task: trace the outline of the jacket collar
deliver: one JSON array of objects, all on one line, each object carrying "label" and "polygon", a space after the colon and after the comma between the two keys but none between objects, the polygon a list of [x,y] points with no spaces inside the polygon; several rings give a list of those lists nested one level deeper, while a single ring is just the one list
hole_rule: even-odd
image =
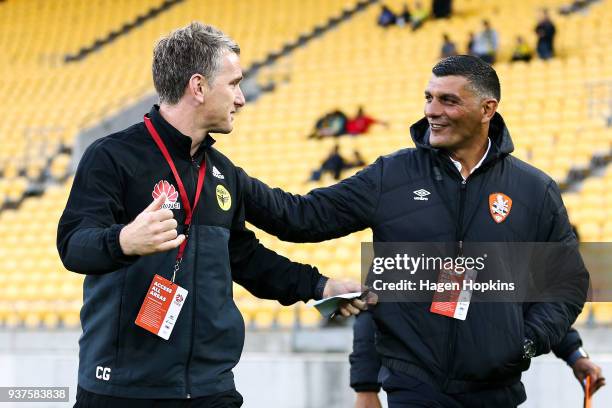
[{"label": "jacket collar", "polygon": [[[191,147],[192,141],[191,137],[184,135],[163,118],[159,111],[159,105],[155,104],[151,109],[148,115],[152,122],[155,128],[166,145],[169,151],[174,152],[186,158],[191,158]],[[201,155],[202,151],[211,147],[216,141],[208,134],[193,157]]]},{"label": "jacket collar", "polygon": [[[492,143],[488,156],[483,164],[502,157],[510,153],[515,149],[509,132],[501,115],[496,112],[491,120],[489,130],[489,137]],[[426,117],[420,120],[411,126],[410,130],[411,136],[417,148],[431,150],[438,153],[441,150],[431,146],[429,142],[430,132],[429,124]]]}]

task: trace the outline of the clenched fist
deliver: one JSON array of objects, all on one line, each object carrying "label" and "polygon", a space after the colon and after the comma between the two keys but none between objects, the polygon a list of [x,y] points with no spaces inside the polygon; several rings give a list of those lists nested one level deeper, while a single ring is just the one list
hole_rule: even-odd
[{"label": "clenched fist", "polygon": [[120,246],[124,254],[129,256],[134,255],[144,255],[171,250],[181,245],[185,238],[184,234],[177,235],[177,222],[173,217],[173,212],[168,209],[161,209],[166,199],[166,194],[161,194],[130,223],[121,230],[119,237]]}]

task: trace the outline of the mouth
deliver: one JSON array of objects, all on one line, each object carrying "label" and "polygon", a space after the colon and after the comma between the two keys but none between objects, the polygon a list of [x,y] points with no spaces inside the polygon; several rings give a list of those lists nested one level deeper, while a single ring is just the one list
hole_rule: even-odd
[{"label": "mouth", "polygon": [[440,130],[448,126],[447,124],[434,123],[430,123],[430,128],[433,130]]}]

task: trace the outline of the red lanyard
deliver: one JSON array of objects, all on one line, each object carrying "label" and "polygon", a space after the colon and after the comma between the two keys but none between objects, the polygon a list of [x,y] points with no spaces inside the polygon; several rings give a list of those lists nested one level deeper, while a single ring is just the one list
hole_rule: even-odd
[{"label": "red lanyard", "polygon": [[172,282],[174,282],[176,273],[179,268],[189,236],[189,231],[194,211],[197,207],[204,182],[206,167],[206,163],[205,156],[202,160],[199,170],[195,197],[194,198],[193,206],[189,204],[188,196],[181,178],[169,153],[164,143],[152,123],[149,117],[145,115],[144,122],[152,138],[153,138],[171,169],[178,186],[180,197],[184,207],[186,215],[184,223],[186,227],[185,235],[185,239],[179,247],[176,259]]}]

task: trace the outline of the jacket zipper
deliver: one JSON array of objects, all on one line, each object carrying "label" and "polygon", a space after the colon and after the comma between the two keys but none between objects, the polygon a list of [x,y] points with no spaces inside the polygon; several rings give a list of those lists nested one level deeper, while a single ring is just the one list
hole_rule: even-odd
[{"label": "jacket zipper", "polygon": [[[466,180],[462,179],[460,186],[460,198],[458,215],[456,236],[457,238],[457,256],[463,256],[463,241],[464,237],[463,226],[463,222],[465,206],[466,190]],[[455,348],[456,326],[456,319],[452,318],[450,324],[447,341],[448,341],[447,371],[447,376],[444,383],[444,389],[446,390],[450,382],[451,368]]]},{"label": "jacket zipper", "polygon": [[[195,317],[197,296],[196,295],[196,284],[195,261],[195,256],[194,261],[192,279],[192,289],[193,293],[192,296],[193,300],[192,307],[192,319],[189,354],[185,369],[186,396],[187,400],[191,398],[191,380],[189,374],[189,370],[193,354],[193,345],[194,341],[196,320]],[[195,193],[195,187],[197,187],[197,174],[199,170],[199,165],[192,156],[191,160],[190,171],[192,180],[194,187],[194,195]],[[194,213],[192,217],[191,224],[193,224],[196,217],[195,208],[193,208]]]}]

